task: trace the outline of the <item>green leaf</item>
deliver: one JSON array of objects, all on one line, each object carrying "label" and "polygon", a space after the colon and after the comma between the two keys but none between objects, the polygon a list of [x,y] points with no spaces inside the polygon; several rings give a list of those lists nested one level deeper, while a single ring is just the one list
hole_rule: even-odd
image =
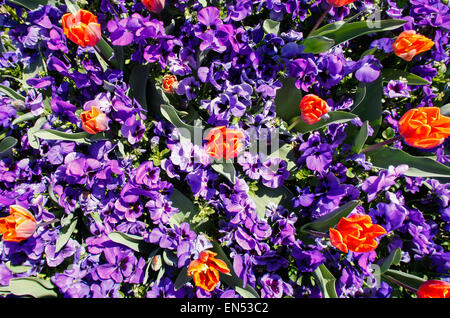
[{"label": "green leaf", "polygon": [[42,126],[46,123],[47,120],[45,116],[44,116],[37,119],[33,127],[29,128],[27,132],[28,140],[29,143],[32,148],[39,150],[40,144],[40,140],[35,134],[36,132],[40,130]]},{"label": "green leaf", "polygon": [[192,277],[187,275],[187,265],[180,270],[180,271],[174,283],[174,289],[177,290],[183,287],[188,282],[192,279]]},{"label": "green leaf", "polygon": [[162,254],[162,258],[164,261],[166,265],[173,267],[177,267],[178,259],[174,252],[169,250],[165,249]]},{"label": "green leaf", "polygon": [[251,292],[245,289],[238,286],[235,286],[235,291],[240,294],[243,298],[258,298]]},{"label": "green leaf", "polygon": [[179,226],[184,222],[188,223],[188,224],[192,225],[192,218],[199,213],[198,206],[194,205],[192,201],[181,192],[174,187],[171,197],[170,195],[170,199],[172,202],[172,206],[178,209],[180,211],[173,215],[170,220],[170,223]]},{"label": "green leaf", "polygon": [[57,297],[57,293],[55,292],[53,282],[45,280],[34,277],[25,277],[23,278],[14,278],[9,281],[9,285],[5,287],[13,294],[17,296],[31,296],[36,298],[49,297]]},{"label": "green leaf", "polygon": [[144,238],[140,236],[132,235],[118,231],[114,231],[109,233],[108,232],[108,237],[113,241],[128,247],[136,251],[141,253],[145,253],[149,252],[149,247],[150,247],[148,243],[144,241]]},{"label": "green leaf", "polygon": [[95,50],[97,54],[98,53],[100,58],[99,61],[102,65],[103,69],[104,68],[106,64],[107,69],[110,64],[113,68],[120,69],[119,64],[115,56],[114,55],[114,50],[106,40],[102,37],[99,41],[95,46]]},{"label": "green leaf", "polygon": [[391,80],[398,80],[402,78],[406,79],[408,85],[427,85],[431,84],[430,82],[417,75],[407,72],[400,70],[386,68],[382,70],[382,78],[383,82],[387,82]]},{"label": "green leaf", "polygon": [[6,137],[0,141],[0,154],[6,153],[6,152],[14,147],[17,143],[18,142],[16,138],[9,136]]},{"label": "green leaf", "polygon": [[401,248],[396,248],[398,249],[393,250],[390,254],[383,262],[380,267],[380,274],[382,274],[386,273],[389,269],[391,265],[398,265],[401,259]]},{"label": "green leaf", "polygon": [[422,284],[426,282],[426,279],[407,273],[402,272],[397,270],[388,269],[382,276],[389,276],[413,288],[418,289]]},{"label": "green leaf", "polygon": [[313,273],[313,275],[318,283],[324,298],[338,298],[335,287],[335,283],[336,279],[323,263],[316,268],[316,269]]},{"label": "green leaf", "polygon": [[143,108],[147,109],[147,99],[146,90],[148,78],[150,70],[150,65],[148,64],[142,65],[138,64],[133,67],[130,75],[129,82],[130,89],[129,93],[130,97],[134,97],[139,103]]},{"label": "green leaf", "polygon": [[277,205],[282,205],[286,208],[291,207],[291,200],[294,196],[292,192],[288,188],[284,186],[277,188],[269,188],[263,185],[259,185],[258,189],[255,193],[249,195],[254,199],[256,206],[256,211],[259,218],[261,219],[265,218],[266,212],[266,208],[269,203]]},{"label": "green leaf", "polygon": [[29,10],[33,10],[38,8],[40,4],[42,5],[46,5],[48,1],[46,0],[8,0],[8,1],[17,5],[19,5]]},{"label": "green leaf", "polygon": [[365,121],[363,125],[358,132],[355,138],[353,145],[353,151],[357,153],[359,153],[364,145],[368,137],[368,121]]},{"label": "green leaf", "polygon": [[276,35],[278,35],[280,26],[280,22],[269,19],[266,19],[263,23],[263,28],[265,32],[269,34],[272,33]]},{"label": "green leaf", "polygon": [[2,85],[0,85],[0,91],[8,96],[13,99],[16,100],[23,102],[25,101],[25,97],[21,95],[14,90],[9,87]]},{"label": "green leaf", "polygon": [[11,125],[15,125],[22,122],[32,120],[36,118],[38,116],[32,113],[33,112],[29,112],[24,114],[23,114],[15,118],[11,124]]},{"label": "green leaf", "polygon": [[272,153],[267,157],[270,158],[279,158],[285,161],[287,165],[286,169],[291,173],[296,167],[297,169],[297,159],[293,145],[288,143],[287,143],[280,145],[282,146],[277,149],[272,151]]},{"label": "green leaf", "polygon": [[173,106],[164,104],[161,107],[161,112],[165,119],[166,119],[171,123],[177,128],[178,128],[178,132],[180,137],[180,143],[185,142],[191,142],[194,144],[201,144],[202,138],[202,128],[199,126],[192,126],[185,123],[180,119],[176,110]]},{"label": "green leaf", "polygon": [[450,116],[450,103],[445,105],[444,105],[440,107],[440,113],[445,116]]},{"label": "green leaf", "polygon": [[69,214],[64,216],[61,220],[61,226],[60,235],[56,243],[55,249],[55,253],[59,252],[66,244],[70,238],[75,229],[78,222],[78,217],[76,216],[72,213]]},{"label": "green leaf", "polygon": [[406,20],[394,19],[390,19],[388,20],[379,20],[374,22],[368,21],[362,21],[342,24],[342,22],[340,21],[324,27],[320,28],[314,32],[314,36],[322,36],[326,35],[327,38],[334,40],[334,44],[335,46],[355,38],[368,34],[393,30],[399,28],[407,22]]},{"label": "green leaf", "polygon": [[331,111],[326,114],[329,116],[325,116],[316,123],[309,125],[302,120],[301,120],[295,125],[293,129],[303,134],[312,131],[325,127],[333,123],[344,123],[352,120],[358,117],[357,115],[350,112],[340,111]]},{"label": "green leaf", "polygon": [[68,10],[70,12],[73,14],[76,14],[80,9],[80,8],[77,4],[77,3],[70,0],[64,0]]},{"label": "green leaf", "polygon": [[370,157],[370,160],[375,167],[382,169],[388,169],[390,165],[395,166],[405,164],[409,166],[409,168],[404,174],[411,177],[424,177],[437,178],[441,177],[446,178],[450,177],[450,167],[447,166],[440,163],[435,160],[428,157],[423,157],[413,156],[400,149],[385,146],[368,152],[365,154]]},{"label": "green leaf", "polygon": [[330,228],[334,228],[342,217],[348,216],[360,203],[357,199],[344,204],[338,208],[322,217],[319,218],[314,221],[301,226],[300,231],[307,233],[308,230],[312,230],[324,233],[328,232]]},{"label": "green leaf", "polygon": [[362,121],[369,121],[370,126],[374,129],[374,133],[372,136],[376,135],[381,125],[382,115],[382,105],[383,89],[381,75],[378,79],[370,83],[363,83],[359,84],[364,88],[360,88],[365,92],[363,99],[352,109],[352,113],[359,116]]},{"label": "green leaf", "polygon": [[275,99],[275,104],[277,116],[288,122],[293,118],[301,114],[299,107],[302,97],[302,91],[295,86],[296,79],[292,77],[288,77],[280,79],[282,86],[279,90],[278,88]]},{"label": "green leaf", "polygon": [[215,171],[222,175],[226,178],[233,184],[235,184],[236,172],[235,168],[232,162],[224,162],[222,163],[212,163],[211,166]]},{"label": "green leaf", "polygon": [[5,265],[12,273],[16,273],[16,274],[20,273],[24,273],[28,271],[28,270],[32,268],[32,266],[14,265],[11,264],[11,261],[9,261],[5,263]]},{"label": "green leaf", "polygon": [[317,54],[327,52],[330,48],[334,46],[335,42],[333,39],[323,36],[311,36],[302,41],[300,44],[304,46],[302,53],[308,53]]},{"label": "green leaf", "polygon": [[89,143],[88,139],[91,135],[88,132],[70,133],[62,132],[57,130],[49,129],[40,129],[34,133],[34,137],[35,136],[42,139],[51,140],[64,140],[82,143]]}]

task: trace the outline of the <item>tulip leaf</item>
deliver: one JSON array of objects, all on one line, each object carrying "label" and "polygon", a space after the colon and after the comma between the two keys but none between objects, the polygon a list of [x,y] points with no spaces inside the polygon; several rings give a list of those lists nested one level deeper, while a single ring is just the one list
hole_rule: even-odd
[{"label": "tulip leaf", "polygon": [[440,107],[440,111],[441,115],[447,116],[450,117],[450,103],[445,105],[444,105]]},{"label": "tulip leaf", "polygon": [[313,275],[317,282],[321,290],[323,298],[338,298],[335,287],[335,283],[336,279],[323,263],[316,268],[316,269],[313,273]]},{"label": "tulip leaf", "polygon": [[235,184],[236,175],[236,171],[234,166],[232,162],[224,161],[225,162],[212,163],[211,166],[214,170],[223,176],[227,179],[233,184]]},{"label": "tulip leaf", "polygon": [[80,8],[77,4],[77,3],[70,0],[64,0],[68,10],[69,11],[73,14],[75,15],[80,9]]},{"label": "tulip leaf", "polygon": [[329,229],[333,228],[337,225],[341,218],[349,215],[360,203],[357,199],[346,203],[329,213],[311,222],[301,226],[300,231],[307,233],[308,230],[312,230],[324,233],[328,233]]},{"label": "tulip leaf", "polygon": [[297,166],[297,159],[293,145],[288,143],[286,143],[277,149],[272,151],[268,158],[279,158],[285,161],[287,165],[286,169],[290,172],[292,172]]},{"label": "tulip leaf", "polygon": [[20,101],[23,102],[25,101],[25,97],[21,95],[14,90],[9,87],[2,85],[0,85],[0,92],[1,92],[5,94],[14,100]]},{"label": "tulip leaf", "polygon": [[235,291],[240,294],[243,298],[258,298],[251,292],[245,289],[238,286],[235,286]]},{"label": "tulip leaf", "polygon": [[25,8],[25,9],[32,10],[36,9],[40,6],[38,5],[46,5],[48,1],[49,0],[9,0],[7,1]]},{"label": "tulip leaf", "polygon": [[406,20],[396,19],[389,19],[387,20],[367,21],[363,21],[348,23],[343,23],[340,21],[325,26],[316,30],[313,34],[315,36],[325,36],[330,39],[334,40],[334,46],[335,46],[360,36],[377,32],[381,32],[393,30],[399,28],[407,22]]},{"label": "tulip leaf", "polygon": [[12,273],[16,273],[16,274],[20,273],[24,273],[31,269],[32,267],[32,266],[14,265],[11,264],[11,261],[9,261],[5,263],[5,265]]},{"label": "tulip leaf", "polygon": [[93,136],[86,132],[70,133],[62,132],[57,130],[49,129],[40,129],[34,133],[34,137],[35,136],[42,139],[51,140],[64,140],[82,143],[88,143],[88,137]]},{"label": "tulip leaf", "polygon": [[142,64],[137,64],[132,68],[129,80],[130,91],[129,92],[129,97],[135,98],[138,102],[143,108],[147,109],[147,98],[146,91],[147,91],[146,87],[150,69],[150,65],[148,64],[140,65]]},{"label": "tulip leaf", "polygon": [[18,142],[16,138],[9,136],[6,137],[0,141],[0,154],[6,153],[6,152],[14,147],[17,143]]},{"label": "tulip leaf", "polygon": [[263,23],[263,28],[265,32],[269,34],[272,33],[276,35],[278,35],[280,26],[280,22],[269,19],[266,19]]},{"label": "tulip leaf", "polygon": [[415,74],[407,72],[400,70],[386,68],[382,70],[382,78],[383,82],[387,82],[391,80],[398,80],[402,78],[406,80],[408,85],[427,85],[431,84],[430,82]]},{"label": "tulip leaf", "polygon": [[66,244],[69,240],[75,229],[78,222],[78,217],[73,214],[75,213],[71,213],[69,214],[64,216],[61,220],[61,226],[60,235],[56,242],[55,249],[55,253],[59,252]]},{"label": "tulip leaf", "polygon": [[114,242],[121,244],[130,248],[135,251],[142,253],[146,253],[149,252],[149,243],[145,242],[143,237],[129,234],[118,231],[114,231],[109,233],[108,232],[108,237]]},{"label": "tulip leaf", "polygon": [[15,125],[22,122],[31,120],[36,118],[38,116],[31,112],[27,112],[17,117],[12,121],[11,125]]},{"label": "tulip leaf", "polygon": [[35,134],[36,132],[40,130],[42,126],[46,123],[47,120],[46,117],[41,117],[36,120],[36,121],[33,127],[29,128],[27,132],[28,141],[31,147],[35,149],[39,150],[40,144],[40,140]]},{"label": "tulip leaf", "polygon": [[369,125],[373,128],[374,132],[372,136],[376,135],[381,125],[382,115],[382,101],[383,93],[382,78],[380,75],[377,80],[369,83],[361,83],[360,91],[364,91],[365,92],[364,96],[355,107],[350,111],[354,114],[359,116],[362,121],[369,120]]},{"label": "tulip leaf", "polygon": [[404,174],[410,177],[419,177],[442,178],[450,178],[450,167],[440,163],[433,159],[428,157],[413,156],[400,149],[385,146],[377,149],[366,152],[367,155],[374,166],[381,169],[388,169],[390,165],[395,166],[405,164],[409,166],[409,168]]},{"label": "tulip leaf", "polygon": [[170,224],[174,224],[180,226],[184,221],[190,225],[191,229],[197,232],[201,225],[202,225],[208,220],[206,219],[203,221],[195,223],[193,221],[194,216],[198,214],[199,210],[197,206],[187,197],[180,191],[178,189],[174,188],[172,193],[169,199],[171,200],[172,206],[178,209],[178,212],[172,216],[170,220]]},{"label": "tulip leaf", "polygon": [[393,250],[389,255],[382,263],[380,267],[380,274],[382,274],[386,273],[389,269],[391,265],[398,265],[400,261],[401,257],[401,248],[396,248],[398,249]]},{"label": "tulip leaf", "polygon": [[[310,125],[303,121],[304,120],[300,120],[293,128],[294,129],[302,134],[322,128],[334,123],[343,123],[348,122],[358,117],[357,115],[350,112],[340,111],[330,111],[321,119],[315,123]],[[296,121],[299,118],[295,118]]]},{"label": "tulip leaf", "polygon": [[178,114],[175,108],[171,105],[163,104],[161,107],[161,112],[165,119],[171,123],[177,128],[178,134],[180,138],[180,143],[187,142],[191,142],[194,144],[201,144],[202,138],[202,128],[199,126],[192,126],[185,123],[180,119]]},{"label": "tulip leaf", "polygon": [[381,276],[384,277],[391,277],[398,281],[407,285],[415,289],[419,289],[419,288],[422,284],[426,282],[426,279],[407,273],[401,271],[389,269]]},{"label": "tulip leaf", "polygon": [[301,114],[299,107],[300,102],[302,98],[302,91],[295,86],[296,79],[292,77],[281,78],[282,87],[277,90],[276,96],[274,101],[276,109],[277,116],[288,122],[293,118]]},{"label": "tulip leaf", "polygon": [[192,279],[192,277],[187,275],[187,270],[188,268],[189,267],[185,266],[180,271],[174,283],[174,287],[175,291],[176,291],[184,286],[188,282]]},{"label": "tulip leaf", "polygon": [[55,292],[54,287],[55,287],[51,281],[41,279],[34,277],[25,277],[21,278],[13,278],[9,280],[9,285],[4,287],[12,294],[19,296],[31,296],[36,298],[49,297],[57,297],[57,293]]},{"label": "tulip leaf", "polygon": [[281,205],[286,208],[291,207],[291,200],[294,196],[293,194],[287,187],[283,186],[276,188],[269,188],[263,185],[259,185],[257,191],[253,194],[248,194],[254,199],[256,206],[256,213],[260,219],[264,219],[266,215],[266,210],[269,203],[276,206]]},{"label": "tulip leaf", "polygon": [[302,53],[308,53],[317,54],[326,52],[332,47],[335,45],[335,41],[333,39],[323,36],[311,36],[302,41],[300,44],[304,46]]},{"label": "tulip leaf", "polygon": [[357,153],[359,153],[364,145],[368,137],[368,121],[365,121],[355,137],[353,144],[353,151]]}]

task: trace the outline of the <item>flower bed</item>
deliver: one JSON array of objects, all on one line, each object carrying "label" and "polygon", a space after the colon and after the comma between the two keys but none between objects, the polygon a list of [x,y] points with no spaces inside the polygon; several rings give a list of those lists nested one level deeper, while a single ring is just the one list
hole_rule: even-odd
[{"label": "flower bed", "polygon": [[0,294],[5,297],[125,298],[286,298],[382,298],[449,297],[450,152],[449,56],[450,8],[444,0],[387,1],[279,0],[84,1],[63,0],[0,0],[0,234]]}]

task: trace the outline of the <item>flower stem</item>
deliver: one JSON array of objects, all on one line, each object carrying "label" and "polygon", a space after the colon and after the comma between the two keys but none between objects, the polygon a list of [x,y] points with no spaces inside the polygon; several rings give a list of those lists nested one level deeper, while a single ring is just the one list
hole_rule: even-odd
[{"label": "flower stem", "polygon": [[308,233],[314,236],[324,238],[329,238],[329,234],[327,233],[325,233],[317,231],[311,230],[307,230],[307,234]]},{"label": "flower stem", "polygon": [[291,130],[300,122],[302,121],[301,117],[299,117],[286,129],[290,131]]},{"label": "flower stem", "polygon": [[388,275],[384,274],[385,275],[382,275],[385,279],[402,287],[412,292],[417,293],[418,290],[396,279]]},{"label": "flower stem", "polygon": [[312,30],[311,30],[306,38],[310,37],[314,32],[320,25],[327,14],[328,14],[332,7],[330,4],[326,10],[325,10],[321,16],[317,21]]},{"label": "flower stem", "polygon": [[379,148],[385,145],[391,144],[402,139],[403,138],[400,134],[399,136],[397,136],[379,143],[378,144],[372,145],[360,151],[360,153],[363,153],[371,151]]}]

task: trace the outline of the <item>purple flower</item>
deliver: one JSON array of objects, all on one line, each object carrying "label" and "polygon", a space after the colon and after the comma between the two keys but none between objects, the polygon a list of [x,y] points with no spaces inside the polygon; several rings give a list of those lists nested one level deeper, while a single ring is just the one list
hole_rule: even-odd
[{"label": "purple flower", "polygon": [[392,186],[395,184],[397,178],[402,175],[408,170],[408,165],[400,165],[397,167],[390,166],[387,170],[381,170],[378,176],[371,176],[367,178],[363,183],[361,189],[368,194],[368,202],[374,200],[379,192],[384,190],[388,190]]},{"label": "purple flower", "polygon": [[284,181],[288,179],[290,175],[287,169],[287,165],[285,161],[279,158],[272,158],[265,161],[261,166],[260,172],[261,176],[262,183],[266,186],[272,188],[277,188],[281,186],[284,182]]},{"label": "purple flower", "polygon": [[119,292],[120,287],[121,285],[117,283],[116,283],[111,279],[106,279],[108,280],[103,280],[98,284],[92,284],[91,287],[92,297],[95,298],[122,298],[122,297]]},{"label": "purple flower", "polygon": [[410,91],[409,89],[406,81],[396,80],[390,80],[387,85],[384,89],[384,94],[390,98],[405,98],[410,97]]},{"label": "purple flower", "polygon": [[82,298],[89,297],[90,289],[88,283],[82,279],[87,275],[87,270],[81,269],[79,265],[75,265],[72,269],[66,270],[62,273],[56,273],[52,278],[53,283],[60,288],[60,289],[64,294],[65,297],[78,298]]},{"label": "purple flower", "polygon": [[294,247],[292,254],[295,258],[298,269],[302,272],[313,272],[320,264],[324,263],[326,259],[323,255],[319,250],[315,249],[310,250],[301,248],[297,246]]},{"label": "purple flower", "polygon": [[145,132],[145,127],[143,123],[140,119],[136,119],[136,116],[130,116],[125,122],[122,126],[121,131],[122,135],[126,138],[127,138],[128,142],[133,145],[140,141],[142,138]]},{"label": "purple flower", "polygon": [[275,274],[270,274],[266,273],[261,277],[260,282],[262,287],[261,292],[261,298],[282,298],[283,295],[289,296],[293,296],[293,290],[292,286],[283,281],[279,275]]},{"label": "purple flower", "polygon": [[137,264],[137,260],[134,254],[131,250],[124,250],[119,247],[111,247],[103,249],[103,252],[107,262],[108,263],[99,265],[96,269],[96,272],[100,278],[104,280],[108,279],[112,279],[114,282],[119,283],[126,282],[130,278],[134,271]]}]

